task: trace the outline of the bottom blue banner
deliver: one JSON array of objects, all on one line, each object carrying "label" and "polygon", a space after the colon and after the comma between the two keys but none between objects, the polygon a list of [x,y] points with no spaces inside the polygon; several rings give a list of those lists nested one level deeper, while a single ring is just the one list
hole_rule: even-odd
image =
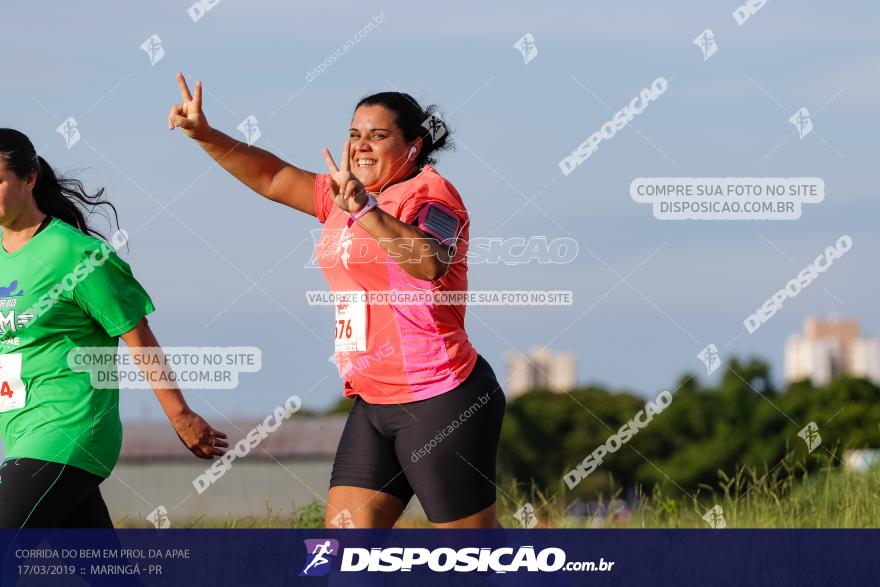
[{"label": "bottom blue banner", "polygon": [[873,530],[427,530],[233,530],[186,529],[128,530],[0,530],[0,544],[3,554],[3,585],[361,585],[799,585],[874,585],[880,577],[880,532]]}]

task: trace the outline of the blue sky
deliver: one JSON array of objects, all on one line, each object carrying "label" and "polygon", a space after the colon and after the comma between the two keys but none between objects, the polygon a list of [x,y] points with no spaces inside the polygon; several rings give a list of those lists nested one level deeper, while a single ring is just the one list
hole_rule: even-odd
[{"label": "blue sky", "polygon": [[[445,3],[429,8],[411,3],[300,3],[221,0],[195,23],[186,13],[190,2],[92,3],[87,6],[7,4],[0,47],[9,58],[2,79],[0,123],[25,132],[58,171],[79,169],[88,186],[103,186],[119,208],[122,227],[135,234],[127,258],[159,307],[151,321],[163,345],[256,346],[263,350],[263,371],[245,376],[237,390],[189,392],[193,406],[207,415],[260,416],[297,392],[309,408],[327,407],[342,393],[329,345],[330,309],[307,306],[304,291],[325,286],[319,271],[306,268],[315,220],[262,199],[215,166],[194,143],[165,127],[168,108],[179,99],[174,77],[178,69],[206,84],[205,111],[212,125],[232,135],[246,115],[256,116],[263,136],[257,144],[306,169],[323,171],[322,147],[340,151],[355,101],[368,93],[399,88],[440,107],[459,144],[456,152],[442,154],[438,168],[461,192],[472,218],[471,237],[572,237],[579,242],[579,255],[570,265],[477,265],[469,271],[473,289],[563,289],[575,292],[572,307],[470,308],[467,325],[474,344],[501,375],[505,352],[543,344],[579,355],[579,379],[652,396],[673,385],[681,372],[703,368],[694,355],[711,342],[730,355],[767,357],[780,378],[783,343],[807,315],[834,312],[860,319],[865,333],[880,335],[876,298],[878,118],[880,55],[876,4],[850,1],[843,12],[826,3],[777,0],[767,4],[740,27],[731,15],[737,2]],[[794,221],[662,222],[628,196],[633,178],[652,177],[821,177],[827,197]],[[741,321],[843,233],[852,236],[854,248],[755,334],[747,335]],[[560,177],[558,162],[613,115],[619,109],[660,75],[670,81],[666,92],[620,133],[568,176]],[[307,84],[305,75],[378,15],[385,19],[319,77]],[[161,411],[149,392],[123,392],[123,417],[158,417]],[[788,119],[801,106],[814,113],[815,133],[798,140]],[[707,27],[714,31],[719,51],[706,62],[691,41]],[[69,149],[55,129],[68,116],[76,117],[83,140]],[[512,45],[527,32],[533,34],[539,54],[527,65]],[[158,34],[166,55],[152,67],[140,44]]]}]

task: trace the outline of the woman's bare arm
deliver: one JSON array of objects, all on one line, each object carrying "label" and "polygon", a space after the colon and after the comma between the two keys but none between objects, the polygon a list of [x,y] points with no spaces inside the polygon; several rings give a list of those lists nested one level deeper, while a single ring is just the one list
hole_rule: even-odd
[{"label": "woman's bare arm", "polygon": [[[121,336],[146,379],[150,384],[167,417],[183,443],[193,454],[200,458],[208,459],[223,455],[228,445],[226,434],[214,429],[200,416],[189,407],[178,387],[173,382],[165,356],[145,317],[133,328]],[[157,382],[169,382],[164,386]]]},{"label": "woman's bare arm", "polygon": [[168,126],[170,131],[179,126],[187,137],[194,139],[206,153],[228,172],[254,191],[270,200],[289,206],[312,216],[316,215],[314,200],[315,173],[300,169],[284,161],[273,154],[254,146],[250,146],[210,127],[202,109],[202,83],[197,81],[194,96],[190,92],[182,73],[178,73],[177,79],[183,102],[172,107],[168,117]]}]

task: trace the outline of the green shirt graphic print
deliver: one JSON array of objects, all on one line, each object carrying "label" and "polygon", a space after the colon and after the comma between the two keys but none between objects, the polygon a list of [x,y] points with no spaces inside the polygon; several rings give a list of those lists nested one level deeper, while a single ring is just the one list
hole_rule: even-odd
[{"label": "green shirt graphic print", "polygon": [[154,309],[151,299],[134,277],[128,264],[119,257],[111,245],[87,235],[57,218],[17,251],[10,254],[0,245],[0,431],[7,459],[27,457],[71,465],[105,478],[109,476],[118,459],[122,439],[118,386],[107,390],[92,387],[89,370],[77,371],[69,367],[68,354],[78,347],[116,347],[121,334],[129,331]]}]

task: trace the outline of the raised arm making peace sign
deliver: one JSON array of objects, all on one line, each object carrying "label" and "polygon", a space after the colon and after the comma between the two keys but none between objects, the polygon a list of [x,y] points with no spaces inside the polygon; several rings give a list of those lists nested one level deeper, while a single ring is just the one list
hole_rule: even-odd
[{"label": "raised arm making peace sign", "polygon": [[[445,136],[435,141],[422,125],[428,116],[411,97],[401,98],[407,108],[406,133],[401,127],[401,113],[380,104],[358,104],[342,155],[342,169],[338,169],[328,150],[324,150],[325,163],[328,167],[329,202],[354,218],[408,274],[421,279],[437,280],[447,272],[451,259],[449,246],[441,244],[421,227],[400,219],[382,209],[381,193],[415,177],[431,160],[428,155],[442,147]],[[182,103],[173,105],[168,117],[168,129],[181,128],[188,137],[192,138],[221,166],[247,186],[264,197],[317,217],[323,221],[323,211],[316,208],[316,173],[301,169],[260,148],[234,139],[210,126],[202,110],[202,82],[197,82],[193,97],[182,73],[177,74]],[[379,204],[372,207],[369,193],[375,194]],[[461,224],[456,219],[441,224],[447,227]],[[359,213],[375,210],[361,217]]]},{"label": "raised arm making peace sign", "polygon": [[180,91],[182,102],[172,106],[168,116],[168,129],[181,128],[185,135],[193,139],[223,168],[255,192],[267,198],[314,216],[315,210],[313,197],[316,174],[299,169],[285,162],[269,152],[234,139],[210,126],[202,110],[202,82],[197,82],[194,98],[182,73],[178,73],[177,80]]},{"label": "raised arm making peace sign", "polygon": [[210,127],[202,110],[202,85],[200,81],[196,83],[194,97],[192,96],[182,73],[178,73],[177,78],[183,103],[172,106],[168,118],[168,126],[170,131],[179,126],[188,137],[197,140],[205,139]]}]

